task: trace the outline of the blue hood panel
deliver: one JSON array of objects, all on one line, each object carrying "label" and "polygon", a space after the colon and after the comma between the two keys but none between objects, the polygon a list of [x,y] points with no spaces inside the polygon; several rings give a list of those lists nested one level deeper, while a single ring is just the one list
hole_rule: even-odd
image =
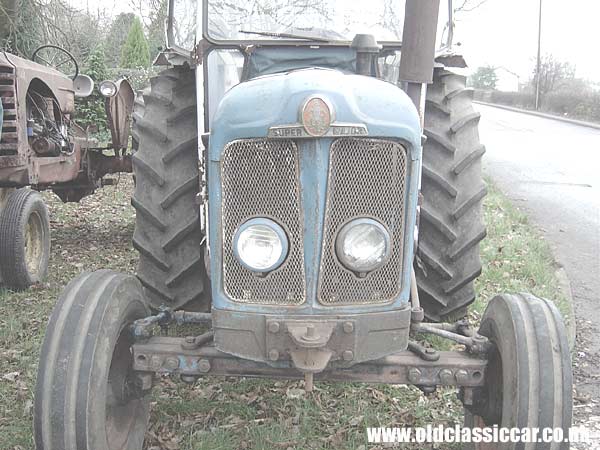
[{"label": "blue hood panel", "polygon": [[395,85],[372,77],[344,74],[338,71],[329,69],[312,68],[261,77],[235,86],[224,96],[212,122],[211,139],[211,159],[220,160],[219,153],[226,143],[239,138],[266,137],[269,128],[274,126],[298,123],[300,108],[307,97],[314,94],[319,94],[327,98],[334,105],[336,122],[363,124],[367,125],[369,136],[378,136],[398,138],[406,141],[414,148],[420,147],[421,133],[418,114],[412,102],[404,92]]}]

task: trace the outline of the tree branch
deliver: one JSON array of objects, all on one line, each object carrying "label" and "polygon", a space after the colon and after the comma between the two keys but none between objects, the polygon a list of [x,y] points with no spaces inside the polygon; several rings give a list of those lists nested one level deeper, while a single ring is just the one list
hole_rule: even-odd
[{"label": "tree branch", "polygon": [[462,5],[454,9],[455,14],[456,13],[463,12],[470,12],[478,8],[489,1],[490,0],[478,0],[477,3],[473,3],[474,0],[463,0],[463,1]]}]

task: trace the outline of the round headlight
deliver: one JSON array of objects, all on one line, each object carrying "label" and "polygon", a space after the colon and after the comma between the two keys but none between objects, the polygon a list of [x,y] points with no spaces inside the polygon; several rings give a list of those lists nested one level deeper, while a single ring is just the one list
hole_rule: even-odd
[{"label": "round headlight", "polygon": [[267,219],[252,219],[245,223],[237,230],[233,241],[234,253],[240,263],[248,269],[252,271],[262,273],[272,271],[281,265],[287,256],[288,246],[288,241],[284,230],[277,224],[271,220]]},{"label": "round headlight", "polygon": [[357,219],[350,222],[343,227],[338,234],[336,241],[336,252],[339,260],[345,267],[355,272],[362,273],[366,273],[381,267],[390,253],[390,237],[388,232],[384,226],[375,220],[366,218],[364,219]]},{"label": "round headlight", "polygon": [[107,80],[102,82],[99,85],[99,90],[101,94],[105,97],[111,97],[115,96],[117,92],[117,87],[116,85],[113,81]]}]

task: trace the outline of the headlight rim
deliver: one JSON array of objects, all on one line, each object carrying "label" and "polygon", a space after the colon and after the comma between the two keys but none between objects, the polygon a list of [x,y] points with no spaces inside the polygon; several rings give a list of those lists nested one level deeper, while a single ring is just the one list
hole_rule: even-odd
[{"label": "headlight rim", "polygon": [[[116,96],[118,92],[118,88],[117,83],[111,80],[104,80],[98,84],[98,90],[103,97],[106,98],[112,98]],[[102,89],[103,85],[111,85],[112,89],[114,90],[112,94],[108,95],[105,94]]]},{"label": "headlight rim", "polygon": [[[376,271],[382,268],[389,260],[392,254],[392,239],[391,234],[387,226],[378,220],[371,217],[363,216],[352,218],[346,221],[341,225],[334,238],[334,243],[335,257],[341,266],[350,271],[356,274],[368,274]],[[365,269],[357,269],[351,266],[351,264],[347,263],[341,255],[343,255],[343,247],[344,237],[353,227],[365,224],[374,226],[381,231],[385,241],[385,251],[384,256],[380,262],[372,265]]]},{"label": "headlight rim", "polygon": [[[283,227],[272,219],[267,217],[255,217],[247,220],[237,228],[233,235],[231,243],[234,256],[239,263],[246,269],[256,274],[265,274],[270,273],[278,269],[283,265],[289,254],[290,246],[288,237]],[[240,255],[238,249],[239,238],[243,232],[252,226],[255,226],[260,225],[270,228],[278,237],[282,247],[282,251],[280,256],[276,262],[267,268],[263,269],[258,269],[247,264]]]}]

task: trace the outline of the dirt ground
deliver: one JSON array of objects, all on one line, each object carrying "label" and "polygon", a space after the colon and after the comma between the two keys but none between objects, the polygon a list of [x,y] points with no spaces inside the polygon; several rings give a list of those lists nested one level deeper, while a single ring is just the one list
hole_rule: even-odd
[{"label": "dirt ground", "polygon": [[[597,324],[593,324],[590,320],[581,319],[577,320],[577,339],[573,357],[573,374],[575,387],[574,394],[574,422],[579,425],[585,426],[600,437],[600,399],[592,394],[598,390],[600,382],[600,359],[597,352],[591,351],[593,344],[590,339],[591,335],[596,332]],[[600,438],[596,438],[591,447],[580,444],[574,444],[572,448],[580,450],[589,449],[600,450]]]}]

